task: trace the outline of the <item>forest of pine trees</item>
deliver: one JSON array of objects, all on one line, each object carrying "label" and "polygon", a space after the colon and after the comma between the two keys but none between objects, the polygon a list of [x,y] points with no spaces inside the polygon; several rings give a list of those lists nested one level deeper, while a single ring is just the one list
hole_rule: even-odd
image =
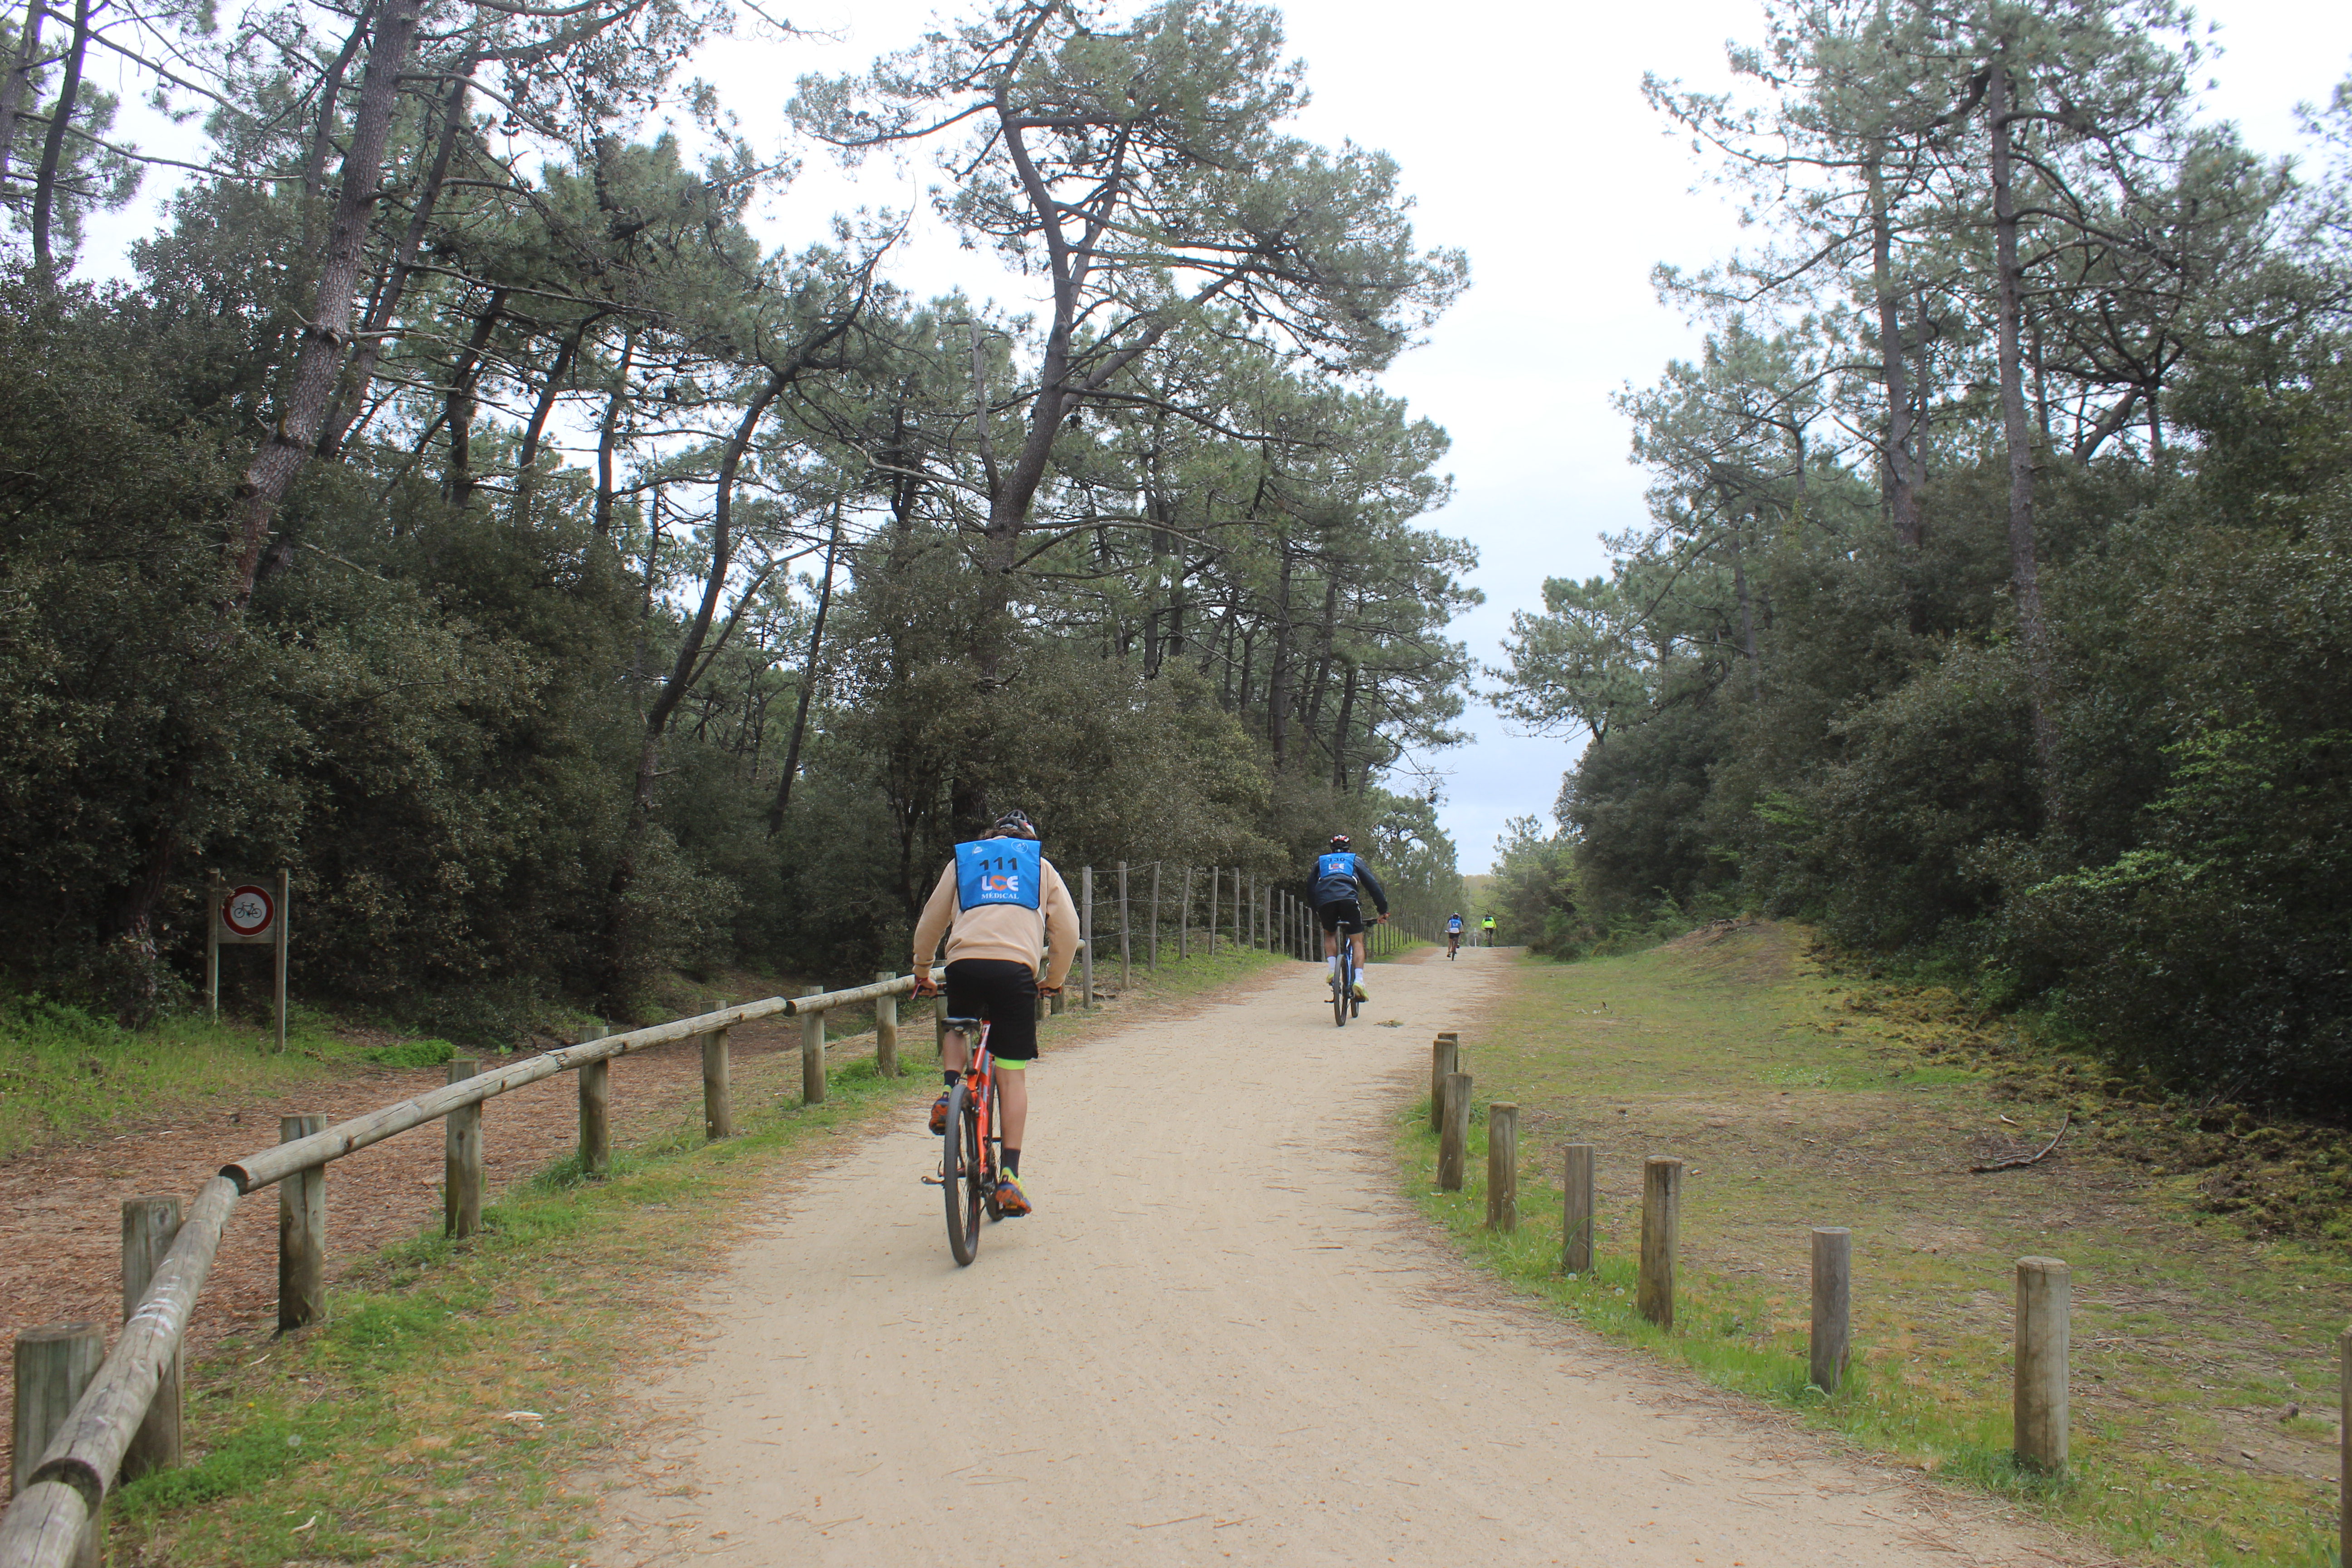
[{"label": "forest of pine trees", "polygon": [[2025,1005],[2119,1061],[2200,1092],[2341,1110],[2352,1092],[2352,83],[2305,114],[2322,155],[2300,164],[2258,157],[2199,106],[2201,33],[2167,0],[1833,3],[1771,8],[1764,43],[1732,54],[1739,91],[1710,96],[1653,79],[1648,97],[1765,237],[1717,266],[1658,268],[1659,292],[1706,328],[1705,353],[1619,400],[1652,481],[1649,526],[1616,539],[1608,576],[1548,583],[1545,612],[1519,616],[1503,676],[1520,721],[1590,740],[1558,798],[1556,832],[1526,818],[1508,838],[1500,895],[1524,932],[1559,952],[1739,910],[1808,915],[1843,945],[1956,976],[1987,1006]]}]

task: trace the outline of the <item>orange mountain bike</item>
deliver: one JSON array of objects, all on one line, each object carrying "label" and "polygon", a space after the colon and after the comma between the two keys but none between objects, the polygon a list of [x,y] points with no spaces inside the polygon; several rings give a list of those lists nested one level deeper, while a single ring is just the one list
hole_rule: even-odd
[{"label": "orange mountain bike", "polygon": [[972,1045],[963,1078],[950,1091],[940,1179],[944,1190],[947,1226],[951,1251],[959,1266],[969,1266],[978,1254],[982,1212],[992,1220],[1002,1217],[996,1195],[1002,1143],[994,1061],[987,1047],[988,1021],[950,1019],[950,1026],[966,1033]]}]

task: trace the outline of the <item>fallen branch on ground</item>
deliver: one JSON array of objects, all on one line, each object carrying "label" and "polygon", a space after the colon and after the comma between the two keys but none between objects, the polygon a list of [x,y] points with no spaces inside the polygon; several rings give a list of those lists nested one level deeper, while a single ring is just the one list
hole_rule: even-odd
[{"label": "fallen branch on ground", "polygon": [[1969,1166],[1971,1173],[1982,1173],[2015,1168],[2022,1168],[2038,1163],[2054,1150],[2071,1125],[2071,1112],[2067,1112],[2056,1135],[2038,1152],[2029,1155],[2012,1156],[1988,1163]]}]

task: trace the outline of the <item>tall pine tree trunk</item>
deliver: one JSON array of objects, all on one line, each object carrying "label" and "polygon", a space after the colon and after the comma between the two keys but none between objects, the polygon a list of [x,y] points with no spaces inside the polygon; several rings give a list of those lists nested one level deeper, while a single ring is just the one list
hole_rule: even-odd
[{"label": "tall pine tree trunk", "polygon": [[315,446],[343,366],[370,225],[403,73],[412,52],[418,19],[418,0],[386,0],[375,26],[315,296],[279,417],[238,486],[236,518],[230,538],[223,607],[236,613],[248,602],[277,508]]},{"label": "tall pine tree trunk", "polygon": [[78,0],[74,10],[72,41],[67,55],[64,79],[47,128],[37,176],[30,222],[36,281],[44,291],[54,289],[56,281],[52,257],[51,234],[58,176],[63,163],[63,146],[77,106],[89,37],[89,0]]},{"label": "tall pine tree trunk", "polygon": [[1878,325],[1878,351],[1886,399],[1885,465],[1886,500],[1892,529],[1899,543],[1916,550],[1923,540],[1918,495],[1922,474],[1916,446],[1900,305],[1892,264],[1892,221],[1879,154],[1874,151],[1867,164],[1873,251],[1873,282]]},{"label": "tall pine tree trunk", "polygon": [[1996,244],[1999,389],[2009,470],[2009,531],[2012,590],[2021,642],[2027,657],[2033,745],[2041,772],[2044,807],[2053,821],[2059,817],[2060,784],[2054,730],[2049,711],[2053,685],[2050,640],[2040,592],[2033,513],[2035,458],[2022,363],[2023,282],[2019,243],[2020,219],[2013,179],[2013,89],[2005,48],[1991,60],[1986,97]]}]

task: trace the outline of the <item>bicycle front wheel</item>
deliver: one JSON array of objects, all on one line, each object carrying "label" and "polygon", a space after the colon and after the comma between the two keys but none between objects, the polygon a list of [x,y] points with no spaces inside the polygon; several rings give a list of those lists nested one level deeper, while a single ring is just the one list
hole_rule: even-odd
[{"label": "bicycle front wheel", "polygon": [[950,1094],[947,1128],[947,1142],[942,1169],[947,1226],[951,1252],[960,1266],[969,1266],[976,1257],[980,1239],[982,1162],[978,1113],[968,1085],[959,1083]]},{"label": "bicycle front wheel", "polygon": [[1338,983],[1332,991],[1336,1026],[1344,1027],[1349,1018],[1353,982],[1353,975],[1350,938],[1344,931],[1340,936],[1341,950],[1338,972]]}]

